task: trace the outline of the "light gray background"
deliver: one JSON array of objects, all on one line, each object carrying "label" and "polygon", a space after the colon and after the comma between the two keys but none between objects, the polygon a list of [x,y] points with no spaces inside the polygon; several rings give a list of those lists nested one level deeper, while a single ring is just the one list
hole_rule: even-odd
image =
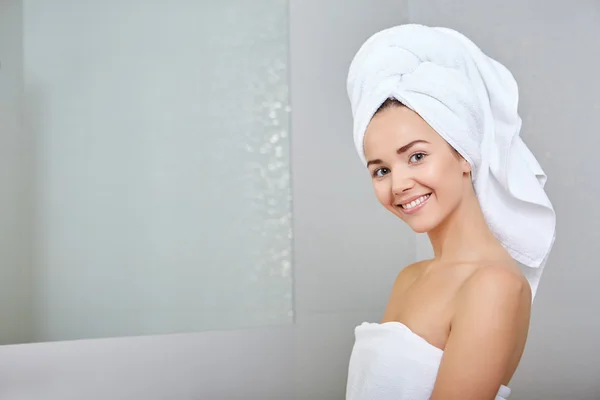
[{"label": "light gray background", "polygon": [[[321,0],[291,0],[291,24],[292,181],[294,226],[295,324],[283,327],[237,331],[0,347],[0,399],[8,399],[268,399],[343,399],[347,363],[353,339],[353,327],[364,320],[379,320],[392,280],[400,268],[428,249],[378,207],[352,146],[350,109],[345,94],[345,78],[350,59],[363,41],[376,30],[409,21],[443,25],[461,30],[513,71],[521,86],[524,137],[549,175],[548,191],[558,213],[558,238],[535,302],[529,342],[522,363],[512,383],[512,400],[600,399],[599,345],[600,323],[596,316],[600,303],[597,287],[600,273],[592,250],[600,238],[597,229],[600,183],[594,176],[599,138],[596,133],[600,120],[600,82],[595,74],[600,70],[600,2],[582,0],[567,6],[564,2],[505,1],[501,2],[422,0],[415,1]],[[2,157],[11,153],[11,149],[2,148]],[[13,156],[15,169],[21,160]]]}]

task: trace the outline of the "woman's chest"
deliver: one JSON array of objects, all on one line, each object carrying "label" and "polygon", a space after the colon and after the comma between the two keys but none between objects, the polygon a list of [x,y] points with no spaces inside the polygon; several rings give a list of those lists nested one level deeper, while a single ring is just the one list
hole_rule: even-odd
[{"label": "woman's chest", "polygon": [[452,273],[452,271],[444,271],[440,272],[434,271],[419,278],[404,291],[391,294],[382,322],[397,321],[405,325],[428,342],[438,348],[443,350],[451,329],[451,324],[454,313],[456,296],[464,280],[464,273]]}]

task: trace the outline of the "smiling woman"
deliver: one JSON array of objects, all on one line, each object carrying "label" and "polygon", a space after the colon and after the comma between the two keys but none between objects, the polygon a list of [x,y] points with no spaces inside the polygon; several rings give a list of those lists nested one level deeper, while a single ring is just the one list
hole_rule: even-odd
[{"label": "smiling woman", "polygon": [[[427,233],[434,250],[434,259],[419,261],[403,269],[396,279],[381,324],[366,323],[356,328],[356,340],[349,366],[347,400],[395,400],[506,399],[510,394],[509,383],[519,363],[527,339],[531,303],[546,259],[554,240],[555,215],[543,189],[545,175],[519,136],[520,119],[517,113],[517,89],[512,75],[500,64],[484,55],[471,41],[453,30],[405,24],[373,35],[359,50],[350,68],[348,85],[355,121],[354,137],[357,150],[370,172],[376,196],[382,205],[418,233]],[[536,273],[526,275],[518,268],[517,260]],[[529,207],[533,202],[540,210],[534,214]],[[528,230],[532,237],[523,237],[521,230]]]},{"label": "smiling woman", "polygon": [[470,174],[471,170],[470,164],[457,154],[442,137],[438,134],[416,113],[396,100],[387,100],[376,113],[366,131],[364,145],[367,164],[373,177],[373,185],[378,199],[382,205],[405,221],[416,233],[428,232],[440,223],[443,218],[456,208],[466,192],[473,190]]}]

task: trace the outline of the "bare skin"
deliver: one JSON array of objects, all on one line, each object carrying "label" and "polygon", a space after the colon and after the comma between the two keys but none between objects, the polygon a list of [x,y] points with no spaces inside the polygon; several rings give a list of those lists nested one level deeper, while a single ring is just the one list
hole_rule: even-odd
[{"label": "bare skin", "polygon": [[[508,385],[519,363],[526,343],[530,317],[531,295],[530,286],[509,254],[495,238],[486,223],[471,183],[471,167],[418,115],[406,107],[392,106],[381,111],[371,121],[365,139],[365,150],[377,197],[383,206],[402,219],[416,232],[427,232],[434,248],[435,259],[416,263],[403,269],[396,279],[382,322],[398,321],[433,345],[444,351],[431,399],[436,400],[493,400],[501,384]],[[428,198],[412,210],[406,208],[406,202],[424,195]]]}]

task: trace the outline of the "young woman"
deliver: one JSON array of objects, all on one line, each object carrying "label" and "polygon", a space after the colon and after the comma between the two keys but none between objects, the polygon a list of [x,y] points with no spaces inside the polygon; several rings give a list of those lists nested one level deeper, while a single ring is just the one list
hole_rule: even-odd
[{"label": "young woman", "polygon": [[364,323],[356,329],[356,340],[350,362],[347,393],[348,400],[454,400],[482,400],[505,399],[510,395],[509,383],[518,365],[526,343],[532,299],[544,264],[554,240],[555,213],[543,190],[545,175],[519,136],[520,122],[517,112],[517,89],[512,76],[503,66],[486,56],[470,41],[455,31],[414,25],[405,25],[378,33],[366,42],[356,56],[350,69],[348,87],[355,121],[354,136],[359,153],[369,171],[376,196],[382,205],[416,232],[429,234],[435,258],[414,263],[401,270],[395,282],[381,323]]}]

